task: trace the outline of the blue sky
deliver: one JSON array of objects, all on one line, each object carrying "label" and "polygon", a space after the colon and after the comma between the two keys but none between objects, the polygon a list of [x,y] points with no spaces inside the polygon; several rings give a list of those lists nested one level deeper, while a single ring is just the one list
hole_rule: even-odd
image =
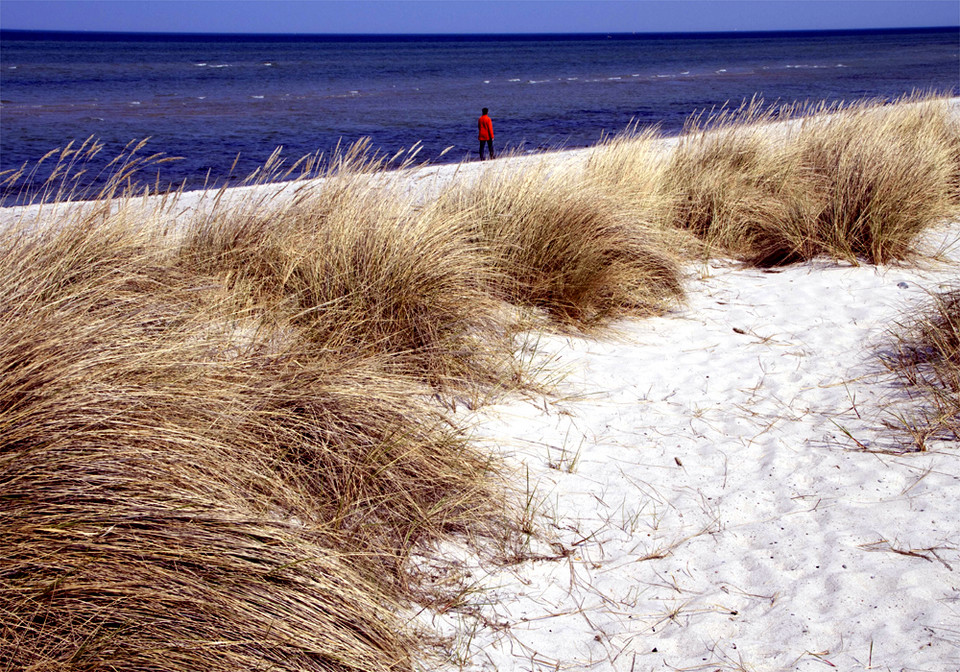
[{"label": "blue sky", "polygon": [[511,2],[495,0],[0,0],[0,29],[114,31],[256,33],[462,33],[563,32],[648,32],[883,28],[960,25],[960,3],[956,0],[525,0]]}]

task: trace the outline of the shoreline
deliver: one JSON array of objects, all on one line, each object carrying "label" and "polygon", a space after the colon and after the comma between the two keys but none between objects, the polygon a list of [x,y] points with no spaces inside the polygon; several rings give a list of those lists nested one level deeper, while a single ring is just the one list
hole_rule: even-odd
[{"label": "shoreline", "polygon": [[[325,176],[259,184],[231,186],[228,182],[220,187],[126,197],[114,197],[113,202],[122,206],[133,206],[156,226],[175,227],[183,220],[200,212],[208,203],[218,207],[236,207],[250,201],[265,202],[292,198],[302,190],[316,188],[324,184]],[[427,197],[435,190],[442,189],[457,179],[474,179],[484,170],[514,171],[537,164],[550,163],[552,168],[569,169],[584,165],[591,154],[604,146],[599,143],[590,147],[550,150],[523,155],[510,155],[487,161],[474,160],[455,163],[389,168],[377,172],[388,182],[409,182]],[[58,216],[69,216],[79,208],[92,207],[98,200],[82,200],[0,207],[0,230],[26,222],[33,224],[42,216],[42,222]],[[817,115],[764,124],[764,132],[776,134],[823,116]],[[686,134],[656,136],[652,138],[657,153],[667,153],[677,146]],[[956,118],[960,118],[960,96],[944,99]]]}]

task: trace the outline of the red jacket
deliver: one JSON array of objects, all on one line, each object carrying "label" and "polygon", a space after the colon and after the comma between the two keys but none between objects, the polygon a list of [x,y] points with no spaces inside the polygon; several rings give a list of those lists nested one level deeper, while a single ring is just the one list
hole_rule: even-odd
[{"label": "red jacket", "polygon": [[492,120],[488,115],[484,114],[478,119],[479,141],[486,141],[494,139],[494,134]]}]

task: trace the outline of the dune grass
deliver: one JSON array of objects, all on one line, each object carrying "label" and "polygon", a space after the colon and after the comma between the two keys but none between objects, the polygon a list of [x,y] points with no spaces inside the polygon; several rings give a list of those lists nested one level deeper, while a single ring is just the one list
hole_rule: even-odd
[{"label": "dune grass", "polygon": [[916,244],[922,232],[956,212],[960,193],[957,188],[960,163],[960,123],[943,101],[933,98],[911,98],[889,106],[862,104],[829,111],[815,108],[817,115],[805,120],[796,143],[797,160],[816,199],[815,241],[823,254],[849,260],[863,259],[879,264],[909,257],[917,253]]},{"label": "dune grass", "polygon": [[736,110],[725,110],[711,116],[692,117],[665,170],[664,196],[670,203],[666,212],[668,225],[694,234],[703,244],[703,255],[729,255],[756,265],[772,265],[797,261],[816,255],[809,233],[813,211],[807,186],[797,179],[794,162],[785,142],[771,133],[770,125],[777,116],[754,101]]},{"label": "dune grass", "polygon": [[424,651],[400,613],[413,596],[404,567],[411,549],[461,529],[479,535],[503,513],[492,462],[472,448],[416,379],[393,372],[375,356],[334,350],[304,350],[282,330],[235,328],[223,322],[249,323],[251,311],[236,312],[216,278],[182,269],[177,251],[126,219],[122,207],[105,220],[81,220],[49,229],[5,232],[1,243],[4,287],[0,315],[0,417],[4,550],[0,568],[0,610],[4,615],[5,666],[15,669],[249,669],[267,664],[275,669],[374,670],[409,669]]},{"label": "dune grass", "polygon": [[552,174],[546,163],[529,168],[498,174],[485,172],[474,183],[456,183],[440,197],[440,208],[451,213],[465,213],[473,239],[483,250],[492,273],[492,293],[513,304],[544,310],[558,324],[583,329],[600,327],[625,315],[652,315],[662,313],[683,298],[680,268],[676,255],[671,252],[664,235],[638,219],[634,208],[564,173]]},{"label": "dune grass", "polygon": [[[17,204],[42,203],[62,203],[84,200],[105,202],[122,195],[129,197],[142,193],[150,193],[151,186],[142,182],[141,177],[148,171],[180,159],[159,153],[143,155],[141,151],[148,143],[147,139],[130,141],[119,154],[98,167],[94,167],[105,146],[91,135],[80,143],[70,141],[62,147],[50,151],[33,164],[25,164],[18,169],[0,172],[0,185],[6,194],[15,194],[11,199]],[[173,190],[170,185],[161,185],[158,180],[153,186],[154,193]],[[0,200],[0,207],[8,205]]]},{"label": "dune grass", "polygon": [[239,210],[190,229],[180,254],[183,268],[192,273],[210,273],[222,280],[241,303],[259,309],[272,320],[287,323],[302,347],[380,356],[395,370],[423,378],[438,388],[473,386],[477,379],[496,385],[510,378],[511,343],[497,316],[501,306],[485,290],[487,269],[476,245],[471,244],[458,217],[440,218],[428,209],[415,209],[407,199],[388,193],[390,188],[357,174],[329,179],[323,188],[304,195],[284,209]]},{"label": "dune grass", "polygon": [[637,123],[633,123],[617,134],[605,136],[590,152],[583,170],[578,179],[606,193],[618,196],[648,223],[658,223],[664,216],[663,211],[670,206],[664,186],[669,155],[665,148],[665,139],[661,136],[659,127],[640,128]]},{"label": "dune grass", "polygon": [[[886,106],[870,100],[851,104],[766,107],[757,99],[737,108],[692,117],[666,165],[653,171],[660,176],[652,189],[672,205],[656,207],[664,225],[693,233],[702,243],[701,254],[728,255],[758,266],[780,265],[820,257],[881,264],[918,254],[917,245],[923,231],[957,212],[960,124],[943,98],[925,95],[904,98]],[[635,161],[609,182],[621,189],[626,173],[641,184],[650,184],[652,170],[648,162]],[[624,144],[642,149],[649,139]]]},{"label": "dune grass", "polygon": [[893,330],[895,350],[883,360],[919,404],[918,410],[910,416],[901,413],[897,425],[911,434],[916,449],[925,450],[931,440],[945,440],[960,441],[960,287],[955,286],[932,295],[927,304],[909,316]]}]

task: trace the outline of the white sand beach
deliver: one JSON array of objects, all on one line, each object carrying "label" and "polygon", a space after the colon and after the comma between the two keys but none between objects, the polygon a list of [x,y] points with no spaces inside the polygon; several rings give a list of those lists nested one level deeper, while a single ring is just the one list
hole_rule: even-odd
[{"label": "white sand beach", "polygon": [[[765,271],[722,260],[686,266],[687,303],[660,317],[621,321],[602,339],[536,333],[536,355],[560,381],[551,394],[508,397],[474,411],[460,407],[457,418],[472,428],[478,442],[512,468],[519,498],[529,504],[535,534],[525,560],[499,567],[452,543],[419,561],[440,580],[467,571],[474,589],[457,608],[416,613],[413,618],[451,638],[452,669],[513,671],[582,670],[917,670],[944,672],[960,669],[960,453],[955,442],[930,443],[925,452],[903,452],[910,439],[893,426],[917,408],[881,364],[879,355],[894,343],[888,330],[936,292],[960,278],[960,222],[952,222],[929,238],[930,257],[913,264],[874,266],[824,260]],[[478,164],[421,168],[404,177],[423,192],[483,168]],[[166,227],[211,202],[212,196],[186,193],[155,222]],[[305,184],[231,191],[227,198],[283,198]],[[0,214],[0,225],[9,226],[35,219],[31,211],[6,207]],[[508,161],[582,161],[589,150],[577,151]],[[155,201],[144,205],[145,211],[158,212]]]},{"label": "white sand beach", "polygon": [[876,356],[891,343],[887,330],[910,309],[960,275],[956,245],[951,262],[925,268],[850,266],[824,262],[765,272],[722,263],[690,269],[688,306],[662,317],[620,324],[616,338],[593,340],[544,336],[537,346],[552,355],[565,376],[559,396],[514,401],[483,409],[473,420],[482,439],[517,468],[517,485],[539,512],[535,558],[507,568],[470,567],[479,590],[463,613],[424,615],[430,623],[457,637],[470,670],[954,670],[960,668],[960,459],[956,444],[931,445],[926,453],[901,454],[904,439],[884,424],[910,408]]}]

